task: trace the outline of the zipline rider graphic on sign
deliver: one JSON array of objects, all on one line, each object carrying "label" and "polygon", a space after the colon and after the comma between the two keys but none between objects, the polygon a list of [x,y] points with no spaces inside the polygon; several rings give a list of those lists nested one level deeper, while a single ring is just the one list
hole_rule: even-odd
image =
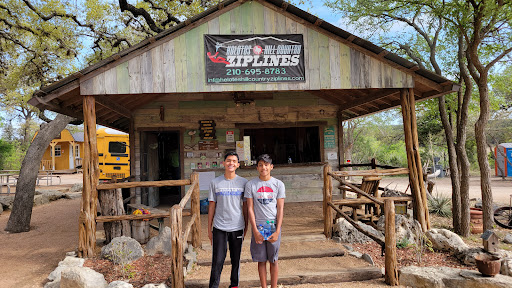
[{"label": "zipline rider graphic on sign", "polygon": [[206,77],[207,84],[216,84],[285,82],[305,82],[305,76],[303,34],[288,34],[286,35],[204,35],[206,57],[205,61]]}]

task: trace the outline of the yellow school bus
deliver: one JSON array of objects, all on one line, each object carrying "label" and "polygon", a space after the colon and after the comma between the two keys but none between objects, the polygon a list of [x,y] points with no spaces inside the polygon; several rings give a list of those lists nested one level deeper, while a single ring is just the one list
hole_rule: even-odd
[{"label": "yellow school bus", "polygon": [[97,130],[97,144],[99,156],[100,180],[111,180],[114,175],[118,179],[126,178],[130,176],[130,166],[129,135],[125,133],[108,128],[101,128]]}]

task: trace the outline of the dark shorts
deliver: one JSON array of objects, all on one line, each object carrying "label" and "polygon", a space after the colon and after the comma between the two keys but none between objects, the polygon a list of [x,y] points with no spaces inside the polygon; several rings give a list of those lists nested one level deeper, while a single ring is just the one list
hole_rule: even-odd
[{"label": "dark shorts", "polygon": [[280,233],[277,241],[273,243],[265,240],[262,244],[257,244],[255,241],[254,236],[251,237],[251,241],[250,248],[252,259],[255,262],[264,262],[268,261],[272,263],[278,260],[278,254],[280,246],[281,239],[281,235]]}]

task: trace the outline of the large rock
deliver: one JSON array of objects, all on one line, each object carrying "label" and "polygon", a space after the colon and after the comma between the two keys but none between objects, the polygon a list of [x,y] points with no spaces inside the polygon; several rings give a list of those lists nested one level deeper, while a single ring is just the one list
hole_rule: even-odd
[{"label": "large rock", "polygon": [[0,202],[0,216],[2,214],[4,210],[3,211],[3,206]]},{"label": "large rock", "polygon": [[64,197],[67,199],[73,199],[82,198],[82,192],[73,192],[71,193],[65,193]]},{"label": "large rock", "polygon": [[502,259],[500,273],[501,274],[508,276],[512,276],[512,259],[508,258],[504,258],[506,259]]},{"label": "large rock", "polygon": [[60,261],[57,268],[49,274],[48,279],[52,281],[60,281],[61,277],[61,273],[65,268],[72,267],[83,267],[85,260],[86,259],[68,256],[63,259],[65,260]]},{"label": "large rock", "polygon": [[139,242],[134,239],[129,237],[121,236],[113,239],[108,245],[104,246],[101,250],[101,256],[112,261],[113,263],[122,265],[130,263],[144,256],[144,252]]},{"label": "large rock", "polygon": [[62,271],[61,275],[60,288],[107,288],[108,284],[103,275],[87,267],[68,267]]},{"label": "large rock", "polygon": [[108,288],[133,288],[133,285],[129,283],[122,281],[114,281],[110,283],[109,282]]},{"label": "large rock", "polygon": [[46,195],[35,195],[34,198],[33,205],[36,206],[37,206],[49,203],[50,201],[48,196]]},{"label": "large rock", "polygon": [[453,255],[462,263],[469,266],[474,265],[472,266],[476,265],[476,263],[475,256],[486,253],[482,248],[467,248],[469,249],[461,250]]},{"label": "large rock", "polygon": [[82,192],[83,188],[83,184],[81,183],[76,183],[70,188],[70,192]]},{"label": "large rock", "polygon": [[399,270],[399,281],[401,285],[409,287],[449,288],[457,288],[461,287],[470,288],[478,288],[482,287],[491,288],[497,288],[512,287],[512,277],[501,275],[499,274],[494,277],[485,277],[477,271],[471,270],[458,269],[449,267],[427,267],[407,266]]},{"label": "large rock", "polygon": [[508,244],[512,244],[512,233],[507,234],[504,238],[503,241],[503,242]]},{"label": "large rock", "polygon": [[158,254],[171,255],[172,251],[171,240],[171,228],[166,226],[159,234],[159,235],[150,239],[146,246],[146,251],[148,255],[152,256],[156,254]]},{"label": "large rock", "polygon": [[168,288],[168,286],[163,283],[159,284],[147,284],[142,287],[143,288]]},{"label": "large rock", "polygon": [[[358,230],[344,218],[338,218],[334,227],[334,236],[341,238],[341,241],[345,243],[366,243],[372,241],[372,239],[362,233]],[[364,230],[369,232],[374,235],[383,239],[384,235],[379,231],[370,226],[360,222],[357,222]]]},{"label": "large rock", "polygon": [[7,196],[0,196],[0,205],[2,205],[5,209],[10,210],[12,209],[12,207],[14,200],[14,195],[11,195]]},{"label": "large rock", "polygon": [[427,230],[426,235],[431,242],[434,249],[442,251],[448,251],[456,254],[460,252],[469,248],[469,246],[456,234],[446,229],[432,229],[428,231]]},{"label": "large rock", "polygon": [[49,200],[50,201],[55,201],[59,199],[64,197],[64,193],[60,191],[54,190],[36,190],[35,195],[45,195]]},{"label": "large rock", "polygon": [[[422,234],[421,226],[418,221],[406,215],[397,214],[395,217],[395,233],[397,241],[404,239],[408,239],[408,243],[417,243]],[[385,231],[385,217],[386,216],[382,215],[377,222],[377,226],[381,231]]]}]

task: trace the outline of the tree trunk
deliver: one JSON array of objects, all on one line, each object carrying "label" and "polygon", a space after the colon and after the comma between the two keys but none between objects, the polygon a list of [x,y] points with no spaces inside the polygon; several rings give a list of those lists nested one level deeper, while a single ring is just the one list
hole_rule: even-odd
[{"label": "tree trunk", "polygon": [[51,140],[57,137],[60,133],[74,118],[60,114],[58,114],[54,120],[48,123],[43,123],[38,133],[29,147],[22,163],[19,178],[17,184],[15,197],[12,210],[5,230],[13,233],[28,232],[30,229],[30,224],[33,204],[35,191],[35,186],[40,163],[45,151]]},{"label": "tree trunk", "polygon": [[490,183],[490,168],[489,166],[486,148],[486,142],[485,128],[489,119],[490,109],[486,75],[482,75],[478,84],[479,88],[480,102],[480,115],[475,125],[475,134],[477,149],[477,156],[480,169],[481,179],[481,187],[484,231],[492,228],[493,224],[493,213],[492,208],[493,198]]},{"label": "tree trunk", "polygon": [[450,175],[452,186],[452,215],[453,225],[455,233],[459,234],[461,233],[460,224],[461,214],[460,210],[461,206],[460,189],[460,179],[458,167],[455,147],[453,133],[450,121],[448,119],[445,103],[445,97],[444,95],[438,98],[439,110],[445,134],[448,151],[449,164],[450,170]]},{"label": "tree trunk", "polygon": [[[98,197],[100,205],[100,209],[101,215],[106,216],[116,216],[125,214],[124,208],[121,188],[117,189],[98,191]],[[129,220],[122,220],[124,221],[107,222],[103,223],[105,234],[105,244],[110,243],[112,239],[117,237],[124,236],[131,237],[131,228]]]}]

